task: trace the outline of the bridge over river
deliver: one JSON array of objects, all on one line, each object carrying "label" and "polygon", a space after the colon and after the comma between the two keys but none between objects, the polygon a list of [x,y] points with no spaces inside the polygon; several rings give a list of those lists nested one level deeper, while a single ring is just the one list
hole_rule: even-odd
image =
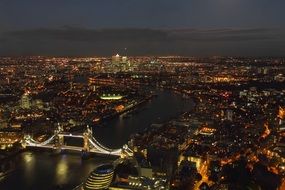
[{"label": "bridge over river", "polygon": [[[125,157],[129,157],[133,156],[133,151],[127,146],[129,145],[123,145],[123,147],[118,149],[110,149],[106,147],[101,144],[93,137],[93,133],[92,129],[88,125],[86,129],[83,133],[76,133],[78,134],[72,133],[64,132],[62,127],[58,126],[56,130],[54,130],[54,134],[46,140],[41,142],[35,140],[29,135],[25,135],[22,141],[22,145],[24,148],[29,147],[46,148],[51,149],[55,149],[60,151],[63,150],[80,151],[78,152],[92,153],[108,155],[119,156],[123,158]],[[65,137],[72,138],[79,138],[83,139],[83,146],[71,146],[67,145],[63,142]]]}]

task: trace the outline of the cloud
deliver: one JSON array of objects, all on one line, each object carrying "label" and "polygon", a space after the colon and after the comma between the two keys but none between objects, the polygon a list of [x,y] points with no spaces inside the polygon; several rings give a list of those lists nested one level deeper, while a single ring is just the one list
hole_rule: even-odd
[{"label": "cloud", "polygon": [[251,41],[262,40],[260,41],[268,40],[272,40],[276,38],[276,34],[275,36],[276,31],[267,29],[263,29],[262,28],[258,29],[222,29],[200,30],[195,29],[191,30],[187,29],[183,30],[175,30],[170,32],[172,33],[174,38],[178,40],[183,40],[199,42],[210,42],[208,41],[215,42],[225,42],[223,41],[233,42],[240,41],[238,42],[245,41]]},{"label": "cloud", "polygon": [[6,37],[15,39],[20,40],[55,40],[78,41],[84,42],[117,41],[121,41],[130,40],[134,41],[147,40],[151,41],[152,40],[159,40],[163,39],[167,37],[167,33],[161,30],[145,29],[98,29],[100,30],[81,28],[65,27],[60,29],[49,29],[43,28],[39,29],[31,30],[11,31],[6,33]]},{"label": "cloud", "polygon": [[158,29],[136,28],[128,28],[120,29],[116,28],[102,29],[95,29],[65,26],[61,28],[42,28],[30,30],[22,30],[5,32],[0,39],[0,55],[94,55],[110,55],[114,53],[122,51],[127,46],[129,55],[165,55],[170,54],[203,56],[214,55],[246,55],[244,56],[256,55],[261,56],[280,55],[285,52],[285,29],[250,28],[246,29],[223,28],[219,29]]}]

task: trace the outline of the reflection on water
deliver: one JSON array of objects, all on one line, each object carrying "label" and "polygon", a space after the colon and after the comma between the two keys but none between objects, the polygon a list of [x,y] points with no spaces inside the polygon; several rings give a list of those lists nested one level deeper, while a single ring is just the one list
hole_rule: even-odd
[{"label": "reflection on water", "polygon": [[59,159],[61,160],[57,163],[56,168],[56,179],[58,184],[61,184],[65,182],[66,180],[67,182],[67,177],[69,176],[68,167],[68,161],[66,159],[66,155],[64,155]]},{"label": "reflection on water", "polygon": [[18,155],[13,159],[17,166],[15,171],[6,177],[0,180],[0,190],[12,190],[16,189],[23,190],[54,190],[59,186],[66,190],[69,190],[76,186],[86,179],[90,172],[100,164],[107,162],[112,162],[114,158],[91,156],[91,158],[87,160],[82,160],[80,154],[74,153],[60,154],[56,154],[49,152],[39,152],[35,151],[31,152],[27,151],[22,153]]},{"label": "reflection on water", "polygon": [[23,158],[25,159],[23,159],[26,165],[32,165],[34,162],[34,158],[32,153],[28,153],[30,154],[24,154]]},{"label": "reflection on water", "polygon": [[36,161],[34,156],[33,153],[30,152],[28,153],[23,154],[22,159],[23,157],[23,164],[24,168],[23,168],[25,176],[24,174],[24,180],[26,180],[29,185],[32,185],[32,179],[34,175]]},{"label": "reflection on water", "polygon": [[[16,171],[11,174],[0,181],[0,190],[12,190],[16,189],[27,190],[54,190],[59,185],[65,188],[64,189],[69,190],[76,186],[86,179],[91,171],[100,164],[112,161],[114,158],[94,156],[87,160],[82,160],[79,154],[72,154],[68,153],[64,154],[54,154],[50,152],[44,151],[39,152],[35,151],[31,152],[27,151],[18,155],[13,158],[13,161],[16,165]],[[126,143],[130,135],[139,131],[142,131],[153,123],[158,123],[166,121],[185,111],[189,111],[193,106],[193,102],[188,99],[184,99],[179,95],[166,91],[158,92],[158,97],[153,99],[149,102],[141,107],[137,112],[131,114],[127,117],[117,117],[105,123],[104,126],[92,128],[94,135],[99,142],[111,148],[117,148]]]}]

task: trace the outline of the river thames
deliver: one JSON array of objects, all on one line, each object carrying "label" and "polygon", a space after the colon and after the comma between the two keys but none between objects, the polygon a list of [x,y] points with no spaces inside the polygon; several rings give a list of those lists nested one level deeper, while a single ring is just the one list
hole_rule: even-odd
[{"label": "river thames", "polygon": [[[76,153],[66,153],[56,154],[43,150],[41,151],[26,151],[17,155],[12,158],[12,162],[16,164],[16,169],[8,175],[0,179],[0,190],[14,190],[18,189],[25,190],[45,190],[64,189],[69,190],[80,184],[97,165],[111,161],[115,159],[114,157],[102,156],[95,156],[85,160],[81,160],[81,155]],[[193,107],[193,100],[182,98],[182,96],[166,90],[162,91],[159,90],[156,92],[158,96],[145,104],[141,105],[135,112],[119,116],[108,121],[99,126],[93,128],[93,135],[100,143],[110,148],[119,148],[128,141],[130,135],[142,131],[154,123],[162,123],[168,121],[173,118],[186,111],[190,111]]]}]

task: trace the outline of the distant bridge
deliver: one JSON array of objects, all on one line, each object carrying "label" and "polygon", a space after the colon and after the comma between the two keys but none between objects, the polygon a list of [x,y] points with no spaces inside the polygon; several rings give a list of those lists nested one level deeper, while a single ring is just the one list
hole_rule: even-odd
[{"label": "distant bridge", "polygon": [[[29,135],[25,135],[22,141],[22,146],[25,147],[35,147],[52,149],[63,150],[68,150],[84,152],[89,153],[94,153],[107,155],[111,155],[123,157],[132,157],[133,155],[133,151],[126,145],[119,149],[111,149],[107,148],[101,144],[93,137],[93,134],[92,129],[90,129],[88,125],[87,128],[83,133],[84,134],[75,134],[64,132],[61,126],[57,126],[59,127],[55,130],[53,135],[46,140],[42,142],[39,142],[35,140]],[[76,146],[69,146],[64,144],[64,139],[65,137],[74,138],[79,138],[83,139],[83,145],[82,147]]]}]

